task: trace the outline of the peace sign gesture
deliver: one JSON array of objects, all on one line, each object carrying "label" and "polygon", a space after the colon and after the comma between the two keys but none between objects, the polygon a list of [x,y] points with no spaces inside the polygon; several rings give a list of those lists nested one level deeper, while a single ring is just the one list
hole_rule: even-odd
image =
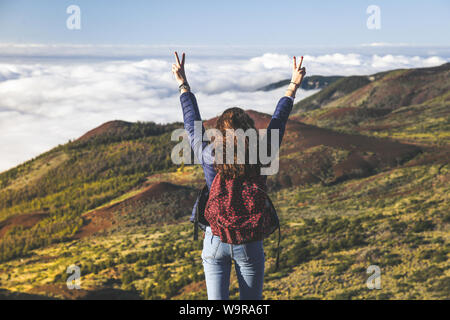
[{"label": "peace sign gesture", "polygon": [[293,60],[293,66],[291,82],[295,83],[297,86],[298,87],[300,86],[304,76],[306,72],[305,67],[302,68],[303,56],[301,56],[301,58],[300,62],[298,66],[297,65],[296,57],[294,55]]},{"label": "peace sign gesture", "polygon": [[177,62],[172,65],[172,71],[175,76],[177,83],[180,85],[184,83],[187,83],[187,81],[184,68],[185,60],[185,53],[182,54],[182,58],[181,63],[177,53],[175,50],[175,55],[176,61]]},{"label": "peace sign gesture", "polygon": [[293,58],[292,77],[289,85],[285,95],[290,97],[295,98],[295,94],[297,90],[300,86],[306,73],[305,67],[302,67],[303,57],[301,55],[301,59],[299,64],[297,66],[297,61],[295,55]]}]

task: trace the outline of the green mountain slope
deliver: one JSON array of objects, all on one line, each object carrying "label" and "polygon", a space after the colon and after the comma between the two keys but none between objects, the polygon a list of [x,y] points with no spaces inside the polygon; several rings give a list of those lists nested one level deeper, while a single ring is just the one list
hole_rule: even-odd
[{"label": "green mountain slope", "polygon": [[333,101],[345,95],[370,83],[369,76],[352,76],[348,77],[342,78],[332,84],[323,90],[312,96],[306,98],[295,104],[294,109],[295,110],[307,111],[317,109],[331,101]]},{"label": "green mountain slope", "polygon": [[182,127],[182,124],[177,123],[164,126],[152,123],[132,123],[114,121],[105,124],[74,141],[55,148],[44,154],[17,167],[0,174],[1,187],[0,198],[0,221],[16,215],[40,212],[48,213],[50,215],[28,230],[19,226],[10,229],[2,238],[0,245],[0,259],[4,260],[24,254],[33,248],[66,239],[74,234],[82,224],[81,213],[99,206],[117,197],[143,182],[149,173],[176,169],[170,158],[171,149],[175,143],[170,141],[170,135],[173,129]]},{"label": "green mountain slope", "polygon": [[295,105],[298,114],[294,118],[307,123],[342,131],[381,137],[391,137],[410,143],[414,142],[429,145],[449,144],[450,90],[450,62],[438,67],[413,69],[396,70],[365,77],[349,77],[341,79],[318,93],[303,100]]}]

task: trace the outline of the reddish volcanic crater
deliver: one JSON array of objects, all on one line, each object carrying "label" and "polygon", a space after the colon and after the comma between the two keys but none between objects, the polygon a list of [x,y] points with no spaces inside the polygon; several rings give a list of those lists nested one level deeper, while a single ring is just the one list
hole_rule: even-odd
[{"label": "reddish volcanic crater", "polygon": [[28,229],[31,228],[43,219],[49,216],[49,214],[45,212],[38,212],[34,213],[24,214],[14,216],[6,219],[0,223],[0,239],[11,229],[15,227],[20,227],[24,229]]},{"label": "reddish volcanic crater", "polygon": [[89,131],[79,138],[78,137],[77,141],[86,141],[93,138],[107,134],[110,135],[115,134],[119,134],[128,130],[133,124],[130,122],[123,121],[119,120],[112,120],[114,121],[109,121]]},{"label": "reddish volcanic crater", "polygon": [[[168,196],[177,192],[190,191],[190,188],[166,182],[159,182],[151,185],[137,194],[126,199],[104,207],[87,213],[83,215],[84,224],[75,235],[74,238],[78,239],[83,238],[108,229],[112,227],[116,223],[115,214],[128,214],[137,208],[153,201],[161,200]],[[188,196],[180,199],[176,206],[181,207],[192,207],[194,198]]]}]

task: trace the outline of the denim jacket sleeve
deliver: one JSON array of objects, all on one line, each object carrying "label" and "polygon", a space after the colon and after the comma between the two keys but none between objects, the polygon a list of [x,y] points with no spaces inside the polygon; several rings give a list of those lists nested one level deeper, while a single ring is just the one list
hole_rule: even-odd
[{"label": "denim jacket sleeve", "polygon": [[203,138],[205,131],[203,124],[201,124],[201,130],[194,130],[195,126],[195,121],[202,121],[196,99],[192,92],[186,92],[180,95],[180,99],[183,112],[184,127],[187,132],[189,141],[192,149],[194,151],[194,155],[202,166],[205,176],[206,183],[209,189],[210,188],[216,174],[216,172],[213,166],[214,157],[212,154],[212,146],[207,141],[203,141]]},{"label": "denim jacket sleeve", "polygon": [[[288,118],[293,107],[293,99],[287,96],[283,96],[279,101],[276,107],[275,111],[269,124],[267,128],[267,150],[271,150],[270,154],[273,155],[278,151],[282,141],[284,134]],[[272,129],[279,130],[279,139],[278,148],[271,148],[270,145],[272,140],[271,137]],[[267,175],[265,175],[263,179],[267,181]]]},{"label": "denim jacket sleeve", "polygon": [[[268,135],[270,135],[270,129],[279,129],[279,145],[280,147],[284,134],[286,125],[291,111],[293,107],[293,99],[285,96],[280,99],[278,103],[275,111],[269,124],[267,128],[268,132]],[[271,140],[269,138],[268,142]]]}]

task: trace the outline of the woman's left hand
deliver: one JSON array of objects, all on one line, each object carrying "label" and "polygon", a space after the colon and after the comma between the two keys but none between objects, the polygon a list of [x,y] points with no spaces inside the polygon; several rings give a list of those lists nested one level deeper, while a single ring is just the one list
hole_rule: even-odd
[{"label": "woman's left hand", "polygon": [[172,71],[175,76],[177,83],[180,85],[184,83],[187,83],[184,66],[185,62],[185,53],[182,54],[182,58],[181,62],[180,62],[177,51],[176,53],[175,51],[176,64],[175,62],[172,66]]}]

